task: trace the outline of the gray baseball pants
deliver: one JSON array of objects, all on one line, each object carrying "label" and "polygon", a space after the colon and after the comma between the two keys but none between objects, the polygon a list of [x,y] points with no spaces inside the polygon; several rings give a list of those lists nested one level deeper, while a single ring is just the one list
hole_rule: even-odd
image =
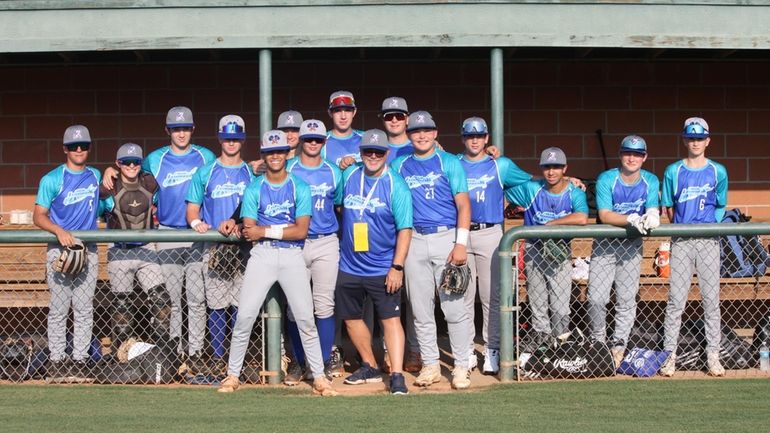
[{"label": "gray baseball pants", "polygon": [[697,272],[704,316],[706,345],[707,352],[719,351],[721,339],[721,317],[719,297],[720,287],[720,249],[719,240],[715,238],[681,238],[677,237],[672,239],[670,266],[671,266],[669,298],[666,308],[664,327],[664,350],[676,353],[681,325],[681,319],[691,286],[693,271]]},{"label": "gray baseball pants", "polygon": [[208,266],[213,249],[217,247],[218,243],[206,242],[203,247],[202,256],[202,267],[205,285],[205,293],[206,305],[212,309],[223,309],[231,306],[238,306],[239,293],[243,283],[243,272],[242,259],[239,252],[238,257],[234,258],[238,263],[238,271],[231,275],[225,275]]},{"label": "gray baseball pants", "polygon": [[83,271],[75,277],[54,271],[53,266],[64,248],[57,244],[49,244],[46,256],[46,278],[50,293],[49,309],[47,325],[48,341],[51,361],[57,362],[63,360],[66,356],[66,344],[67,322],[71,305],[73,313],[73,347],[72,358],[76,361],[87,360],[92,336],[93,318],[93,299],[95,291],[98,272],[98,257],[96,244],[86,244],[87,252],[87,265]]},{"label": "gray baseball pants", "polygon": [[[171,338],[177,338],[182,336],[182,314],[181,301],[183,285],[185,290],[188,312],[188,353],[192,356],[203,349],[206,325],[206,312],[202,257],[202,243],[158,243],[158,255],[162,271],[166,281],[166,288],[172,301],[172,312],[170,320]],[[160,226],[159,229],[169,229],[164,226]],[[180,337],[180,347],[182,342]]]},{"label": "gray baseball pants", "polygon": [[[532,324],[536,331],[557,336],[568,331],[570,320],[571,278],[571,264],[569,258],[560,263],[553,262],[543,257],[541,253],[541,241],[534,244],[527,243],[525,251],[525,269],[527,281],[527,291],[532,317]],[[550,320],[548,312],[550,306]]]},{"label": "gray baseball pants", "polygon": [[500,289],[499,258],[496,252],[503,234],[500,226],[496,226],[470,232],[468,247],[468,263],[471,270],[471,282],[465,296],[465,302],[470,318],[471,346],[471,354],[474,350],[473,339],[476,333],[475,326],[475,300],[477,289],[476,279],[478,279],[478,292],[481,303],[483,316],[482,337],[486,346],[491,349],[499,349],[499,295]]},{"label": "gray baseball pants", "polygon": [[275,282],[279,283],[292,310],[299,329],[306,360],[314,378],[323,377],[323,364],[319,340],[313,312],[313,302],[310,285],[305,269],[302,248],[279,248],[257,243],[252,249],[244,276],[244,281],[239,300],[239,309],[231,341],[228,374],[239,378],[241,372],[251,332],[270,288]]},{"label": "gray baseball pants", "polygon": [[143,246],[129,249],[114,247],[109,248],[107,254],[108,259],[107,268],[110,279],[110,285],[112,293],[129,293],[133,291],[134,278],[137,279],[143,291],[147,292],[149,289],[165,283],[154,242]]},{"label": "gray baseball pants", "polygon": [[[308,277],[312,282],[312,293],[315,316],[321,319],[331,317],[334,313],[334,303],[335,289],[340,257],[339,246],[339,238],[334,234],[320,238],[306,241],[303,250],[303,255]],[[289,319],[293,321],[293,314],[290,307],[287,313]]]},{"label": "gray baseball pants", "polygon": [[[439,356],[435,315],[435,300],[438,284],[448,256],[454,245],[455,229],[424,235],[414,232],[412,238],[405,264],[406,288],[414,316],[415,329],[422,359],[424,365],[431,365],[439,363]],[[463,295],[446,293],[438,290],[439,301],[447,323],[452,352],[456,364],[468,364],[471,340],[470,329],[470,321]]]},{"label": "gray baseball pants", "polygon": [[622,341],[625,348],[635,320],[637,307],[636,298],[639,289],[640,269],[642,254],[642,238],[620,239],[605,238],[594,240],[589,271],[588,302],[588,310],[591,326],[591,336],[599,341],[606,342],[606,326],[607,306],[609,302],[611,289],[614,281],[616,294],[615,313],[615,330],[613,336],[616,341]]}]

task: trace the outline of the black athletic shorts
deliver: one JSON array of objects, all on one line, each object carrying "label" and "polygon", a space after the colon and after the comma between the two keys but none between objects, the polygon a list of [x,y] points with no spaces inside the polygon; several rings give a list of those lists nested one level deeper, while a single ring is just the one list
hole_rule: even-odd
[{"label": "black athletic shorts", "polygon": [[367,296],[371,298],[378,314],[382,320],[401,316],[401,289],[391,294],[386,292],[385,281],[386,276],[356,276],[339,270],[337,279],[335,293],[335,308],[337,317],[343,320],[363,319],[363,303]]}]

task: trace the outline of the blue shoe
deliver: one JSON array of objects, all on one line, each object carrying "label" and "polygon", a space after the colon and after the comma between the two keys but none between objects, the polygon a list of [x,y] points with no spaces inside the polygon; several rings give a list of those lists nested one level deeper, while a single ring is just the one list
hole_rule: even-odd
[{"label": "blue shoe", "polygon": [[392,373],[390,376],[390,391],[391,395],[404,395],[408,394],[408,389],[405,383],[405,379],[402,373]]},{"label": "blue shoe", "polygon": [[372,368],[367,362],[362,362],[361,367],[345,379],[343,383],[354,385],[369,383],[378,383],[382,382],[381,371],[377,368]]}]

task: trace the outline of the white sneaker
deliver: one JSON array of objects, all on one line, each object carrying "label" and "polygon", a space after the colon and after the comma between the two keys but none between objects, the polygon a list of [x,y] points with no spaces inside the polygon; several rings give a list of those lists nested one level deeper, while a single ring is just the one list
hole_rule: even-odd
[{"label": "white sneaker", "polygon": [[707,352],[707,358],[708,374],[712,376],[719,377],[724,376],[725,370],[721,364],[719,352],[715,351]]},{"label": "white sneaker", "polygon": [[496,349],[492,349],[486,348],[484,358],[484,363],[482,373],[486,375],[494,375],[498,373],[499,369],[499,351]]},{"label": "white sneaker", "polygon": [[470,370],[464,367],[460,366],[455,366],[452,373],[453,377],[451,383],[452,388],[457,389],[465,389],[469,388],[471,384],[470,377]]},{"label": "white sneaker", "polygon": [[676,368],[676,354],[671,354],[663,364],[659,370],[659,374],[666,377],[671,377],[674,375]]}]

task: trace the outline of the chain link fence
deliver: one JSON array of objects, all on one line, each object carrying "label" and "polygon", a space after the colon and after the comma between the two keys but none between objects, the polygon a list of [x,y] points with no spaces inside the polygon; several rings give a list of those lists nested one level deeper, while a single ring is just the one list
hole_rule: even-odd
[{"label": "chain link fence", "polygon": [[[507,281],[504,268],[501,281],[513,288],[509,307],[504,304],[506,293],[500,294],[503,326],[510,322],[512,343],[510,360],[502,353],[502,379],[531,380],[600,377],[619,375],[646,377],[658,374],[691,377],[707,374],[737,377],[761,374],[759,352],[763,344],[770,345],[770,261],[768,257],[770,225],[764,223],[750,224],[721,224],[708,227],[666,225],[654,231],[668,236],[640,238],[629,230],[605,226],[570,228],[517,228],[518,234],[505,234],[508,240],[519,237],[508,250],[505,237],[501,245],[501,254],[514,268]],[[674,370],[665,365],[670,354],[675,354]]]},{"label": "chain link fence", "polygon": [[[169,383],[214,384],[226,376],[230,335],[237,313],[237,301],[250,245],[210,242],[142,242],[122,240],[114,243],[86,243],[88,262],[84,269],[74,276],[52,271],[63,249],[59,245],[32,241],[20,243],[27,235],[44,236],[48,234],[20,231],[0,237],[0,353],[1,379],[16,382],[28,380],[44,380],[49,383],[133,383],[154,384]],[[255,324],[241,379],[248,383],[263,383],[266,376],[276,376],[266,369],[265,314]],[[92,231],[91,242],[103,235]],[[188,231],[187,237],[201,236]]]}]

